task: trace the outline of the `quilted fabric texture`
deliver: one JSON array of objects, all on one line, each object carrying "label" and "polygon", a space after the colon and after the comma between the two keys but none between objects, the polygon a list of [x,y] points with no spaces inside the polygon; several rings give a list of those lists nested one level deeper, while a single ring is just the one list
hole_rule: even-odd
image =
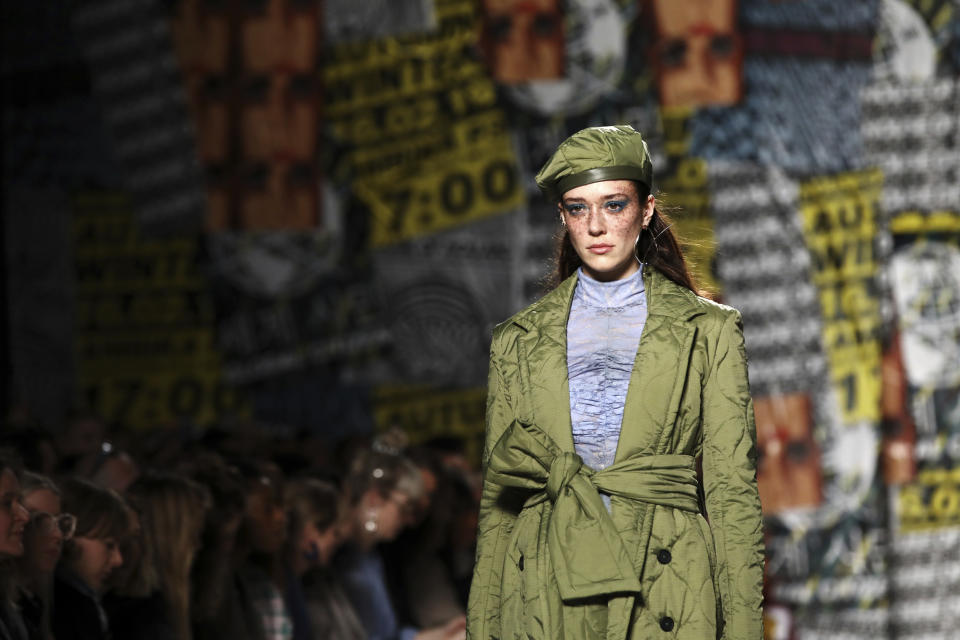
[{"label": "quilted fabric texture", "polygon": [[[468,637],[474,640],[600,640],[639,640],[647,638],[753,640],[762,638],[762,525],[756,483],[755,433],[739,312],[698,297],[648,267],[643,268],[649,311],[629,386],[614,466],[628,475],[614,481],[577,465],[570,422],[565,330],[577,276],[496,328],[491,349],[484,472],[477,555],[468,611]],[[676,486],[663,477],[652,480],[650,468],[639,471],[644,459],[663,461],[665,456],[702,456],[704,508],[692,510],[687,503],[656,499],[657,485]],[[601,526],[589,518],[572,515],[571,503],[588,504],[583,492],[599,488],[612,493],[610,519]],[[609,558],[623,558],[619,548],[625,550],[633,575],[610,576]],[[610,582],[620,585],[639,585],[639,592],[610,590],[601,585]],[[571,529],[588,526],[604,533],[590,535]],[[571,578],[586,596],[571,595]],[[618,535],[621,545],[610,545],[609,531]],[[607,518],[591,506],[586,511]]]}]

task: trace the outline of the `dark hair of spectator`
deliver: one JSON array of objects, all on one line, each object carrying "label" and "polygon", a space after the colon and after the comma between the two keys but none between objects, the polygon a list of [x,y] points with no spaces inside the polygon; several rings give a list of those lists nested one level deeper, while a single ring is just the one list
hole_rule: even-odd
[{"label": "dark hair of spectator", "polygon": [[[112,490],[103,488],[88,481],[77,478],[68,478],[60,483],[62,510],[72,514],[78,519],[74,538],[78,537],[103,539],[113,538],[119,541],[131,533],[132,521],[129,508],[121,497]],[[73,559],[79,551],[72,538],[64,543],[63,559]]]}]

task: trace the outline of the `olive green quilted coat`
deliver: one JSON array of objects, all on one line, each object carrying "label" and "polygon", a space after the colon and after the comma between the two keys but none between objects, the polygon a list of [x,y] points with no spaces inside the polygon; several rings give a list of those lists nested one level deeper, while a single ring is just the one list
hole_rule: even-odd
[{"label": "olive green quilted coat", "polygon": [[[698,297],[648,266],[643,269],[649,309],[628,390],[615,463],[599,473],[584,466],[574,452],[569,405],[565,335],[576,276],[496,328],[491,349],[484,472],[477,555],[468,608],[468,639],[477,640],[684,639],[758,640],[762,638],[762,525],[756,483],[756,443],[739,312]],[[611,508],[608,513],[597,491],[611,495]],[[694,460],[702,455],[702,492]]]}]

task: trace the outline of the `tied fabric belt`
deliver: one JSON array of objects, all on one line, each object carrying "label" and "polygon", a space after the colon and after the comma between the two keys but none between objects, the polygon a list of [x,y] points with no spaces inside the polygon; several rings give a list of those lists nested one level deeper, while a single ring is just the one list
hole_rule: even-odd
[{"label": "tied fabric belt", "polygon": [[538,492],[526,502],[525,507],[550,499],[554,506],[547,527],[546,543],[562,599],[567,600],[619,593],[640,591],[639,580],[633,569],[632,555],[627,552],[599,492],[643,502],[698,513],[697,482],[693,456],[684,455],[637,455],[626,458],[598,472],[586,466],[577,454],[562,451],[550,437],[537,427],[513,421],[493,448],[488,464],[487,477],[501,486],[521,488]]}]

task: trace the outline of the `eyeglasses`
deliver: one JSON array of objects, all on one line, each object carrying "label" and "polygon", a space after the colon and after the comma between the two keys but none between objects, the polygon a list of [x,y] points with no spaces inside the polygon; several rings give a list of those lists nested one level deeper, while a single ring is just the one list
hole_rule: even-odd
[{"label": "eyeglasses", "polygon": [[30,522],[40,533],[48,535],[58,531],[62,536],[64,540],[68,540],[74,535],[76,527],[76,518],[73,514],[67,513],[62,513],[56,516],[46,512],[40,511],[32,511]]}]

